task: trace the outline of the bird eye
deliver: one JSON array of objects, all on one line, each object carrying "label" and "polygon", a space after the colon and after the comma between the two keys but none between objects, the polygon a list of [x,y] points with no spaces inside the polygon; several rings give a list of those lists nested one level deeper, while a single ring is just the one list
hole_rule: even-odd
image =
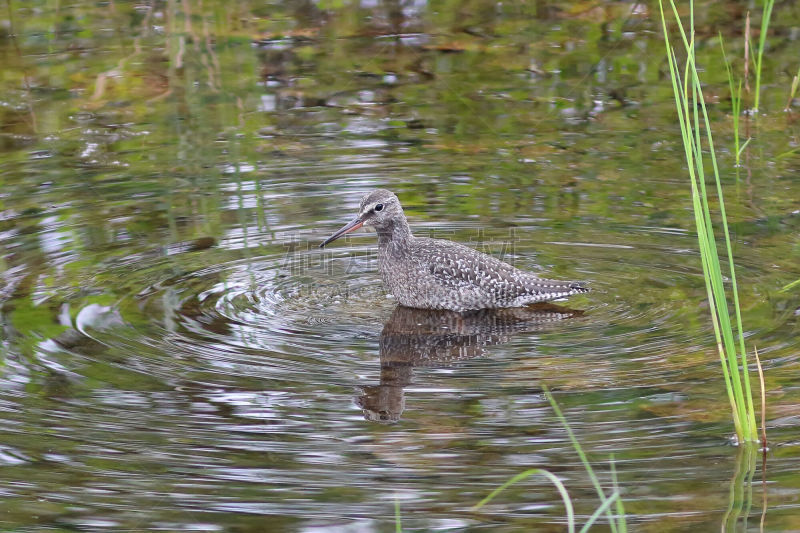
[{"label": "bird eye", "polygon": [[374,209],[377,212],[382,211],[384,207],[384,205],[382,204],[377,204]]}]

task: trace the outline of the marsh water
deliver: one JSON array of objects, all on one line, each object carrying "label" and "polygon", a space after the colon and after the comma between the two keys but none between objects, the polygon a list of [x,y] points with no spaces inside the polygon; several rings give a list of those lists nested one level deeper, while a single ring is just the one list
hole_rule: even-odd
[{"label": "marsh water", "polygon": [[[564,531],[565,515],[557,490],[540,478],[518,483],[477,513],[469,509],[507,479],[529,468],[546,468],[564,480],[582,522],[600,505],[590,481],[541,388],[546,383],[607,488],[614,472],[632,531],[795,531],[800,529],[800,288],[780,289],[800,277],[800,106],[789,94],[798,63],[800,15],[791,1],[776,6],[764,61],[761,110],[742,116],[742,166],[735,168],[730,93],[718,41],[721,32],[737,78],[742,76],[746,11],[751,9],[756,40],[761,4],[703,3],[697,6],[698,50],[723,176],[748,347],[758,347],[766,375],[768,451],[764,459],[736,446],[714,342],[657,5],[620,2],[219,2],[215,1],[71,2],[8,0],[0,25],[0,528],[6,531],[395,531],[397,508],[405,531]],[[399,309],[379,282],[375,235],[359,231],[321,251],[317,244],[355,215],[361,195],[378,186],[397,192],[416,234],[456,240],[548,277],[588,281],[594,291],[549,306],[461,315]]]}]

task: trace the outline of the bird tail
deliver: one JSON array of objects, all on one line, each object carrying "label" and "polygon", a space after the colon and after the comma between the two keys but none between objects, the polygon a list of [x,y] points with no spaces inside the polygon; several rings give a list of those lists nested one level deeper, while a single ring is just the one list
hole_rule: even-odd
[{"label": "bird tail", "polygon": [[540,278],[536,277],[532,277],[526,285],[531,294],[542,298],[538,301],[550,300],[588,292],[591,290],[584,282],[559,281]]}]

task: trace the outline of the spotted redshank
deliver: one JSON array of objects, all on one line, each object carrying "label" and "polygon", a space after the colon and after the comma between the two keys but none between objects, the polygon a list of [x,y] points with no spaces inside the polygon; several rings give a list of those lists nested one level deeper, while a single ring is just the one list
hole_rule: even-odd
[{"label": "spotted redshank", "polygon": [[498,259],[452,241],[413,236],[399,200],[395,194],[387,190],[377,188],[362,198],[358,216],[323,242],[320,247],[364,226],[374,227],[378,235],[378,264],[382,279],[399,304],[413,308],[450,310],[458,312],[481,309],[519,307],[534,303],[557,299],[590,291],[583,283],[543,279],[531,272],[520,270]]}]

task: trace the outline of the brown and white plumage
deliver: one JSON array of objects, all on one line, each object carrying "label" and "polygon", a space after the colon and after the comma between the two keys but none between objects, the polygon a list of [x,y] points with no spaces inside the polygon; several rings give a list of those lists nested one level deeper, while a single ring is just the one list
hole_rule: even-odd
[{"label": "brown and white plumage", "polygon": [[374,226],[378,234],[379,246],[379,269],[382,279],[398,302],[404,306],[426,309],[443,309],[459,311],[493,308],[519,307],[533,303],[551,300],[589,291],[582,283],[543,279],[530,272],[523,271],[493,257],[452,241],[413,236],[398,198],[389,190],[377,189],[363,197],[358,217],[322,243],[321,247],[345,234],[364,226]]}]

